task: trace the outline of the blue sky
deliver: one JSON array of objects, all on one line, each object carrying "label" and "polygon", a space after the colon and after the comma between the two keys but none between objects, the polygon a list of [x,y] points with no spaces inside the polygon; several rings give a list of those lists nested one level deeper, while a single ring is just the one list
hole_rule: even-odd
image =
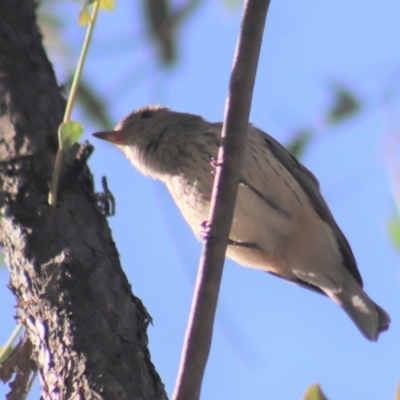
[{"label": "blue sky", "polygon": [[[400,67],[399,2],[394,0],[377,2],[356,0],[352,1],[283,0],[272,2],[268,16],[253,101],[250,121],[285,144],[298,128],[311,126],[318,129],[318,136],[307,149],[302,161],[320,179],[322,191],[338,223],[349,240],[359,265],[367,293],[392,316],[392,326],[375,344],[366,341],[344,312],[330,300],[255,270],[243,268],[228,260],[225,266],[212,348],[203,384],[202,399],[299,399],[310,384],[318,380],[330,400],[355,399],[392,399],[400,376],[400,259],[387,236],[386,223],[394,209],[385,159],[388,144],[398,157],[399,148],[393,147],[393,126],[400,125],[398,96],[389,105],[378,101],[382,83]],[[85,123],[85,135],[97,148],[89,164],[99,188],[101,176],[107,175],[109,186],[117,200],[117,214],[109,220],[123,265],[135,295],[141,298],[154,320],[148,330],[152,359],[170,395],[173,391],[191,300],[201,246],[185,223],[165,188],[135,171],[121,153],[109,144],[90,138],[90,133],[99,130],[78,111],[73,116]],[[154,55],[143,37],[143,26],[140,8],[120,0],[114,13],[102,13],[95,31],[85,75],[99,90],[108,103],[114,124],[132,109],[151,103],[160,103],[173,109],[198,114],[211,121],[222,120],[241,11],[229,11],[218,1],[206,1],[179,32],[179,63],[170,71],[157,73]],[[331,88],[334,81],[342,81],[369,101],[364,113],[348,122],[332,127],[324,125],[324,112],[331,102]],[[0,342],[4,342],[13,328],[14,300],[7,289],[8,271],[0,271],[2,309]],[[75,45],[80,44],[84,31],[75,24],[78,7],[69,1],[60,7],[66,26],[66,40]],[[58,76],[62,79],[65,64],[76,65],[75,54],[62,58],[55,57]],[[122,32],[128,32],[131,43],[122,43]],[[121,73],[132,77],[124,80],[118,79]],[[30,398],[37,398],[37,386]],[[6,390],[0,385],[0,397]]]}]

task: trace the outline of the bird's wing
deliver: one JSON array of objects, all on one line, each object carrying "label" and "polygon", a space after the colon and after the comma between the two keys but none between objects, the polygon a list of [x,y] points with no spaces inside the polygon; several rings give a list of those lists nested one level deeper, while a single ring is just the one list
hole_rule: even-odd
[{"label": "bird's wing", "polygon": [[319,183],[316,177],[305,167],[288,151],[276,140],[262,131],[255,128],[257,130],[265,144],[269,149],[286,169],[300,185],[308,197],[315,210],[321,219],[327,223],[332,229],[336,236],[343,259],[343,263],[346,268],[362,287],[362,279],[357,267],[356,261],[350,246],[346,238],[340,229],[335,220],[320,192]]}]

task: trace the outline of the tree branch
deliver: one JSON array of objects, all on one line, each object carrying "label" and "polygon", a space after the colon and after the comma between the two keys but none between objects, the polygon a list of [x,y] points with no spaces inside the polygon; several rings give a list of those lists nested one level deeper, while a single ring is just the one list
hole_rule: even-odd
[{"label": "tree branch", "polygon": [[222,136],[224,145],[220,148],[217,166],[222,165],[217,170],[216,178],[214,184],[209,220],[211,221],[208,237],[204,243],[189,322],[174,395],[174,400],[199,400],[203,376],[211,345],[213,326],[224,262],[237,194],[240,171],[245,150],[247,129],[253,90],[266,17],[269,4],[269,0],[247,0],[245,3],[241,29],[237,45],[227,101]]}]

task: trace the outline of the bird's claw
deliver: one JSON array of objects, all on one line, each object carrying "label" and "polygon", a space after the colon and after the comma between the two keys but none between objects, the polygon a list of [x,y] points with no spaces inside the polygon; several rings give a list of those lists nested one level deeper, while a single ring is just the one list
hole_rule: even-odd
[{"label": "bird's claw", "polygon": [[204,240],[208,239],[209,237],[210,229],[211,225],[209,221],[203,221],[200,225],[202,228],[200,232],[200,237]]}]

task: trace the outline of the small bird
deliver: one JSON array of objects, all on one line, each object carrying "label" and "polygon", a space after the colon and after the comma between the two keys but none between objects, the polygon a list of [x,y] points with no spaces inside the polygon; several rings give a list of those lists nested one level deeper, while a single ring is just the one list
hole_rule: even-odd
[{"label": "small bird", "polygon": [[[366,338],[373,341],[377,340],[379,333],[388,329],[391,318],[382,308],[372,301],[362,289],[363,283],[353,253],[347,240],[337,224],[321,194],[317,178],[271,136],[249,124],[246,150],[241,172],[237,197],[226,256],[244,266],[257,268],[307,288],[326,295],[342,307]],[[158,106],[147,106],[134,111],[123,119],[113,131],[97,132],[94,136],[116,144],[139,171],[165,183],[185,219],[199,239],[204,231],[204,223],[208,217],[215,170],[214,162],[221,144],[220,135],[223,123],[209,123],[199,116],[177,112]]]}]

